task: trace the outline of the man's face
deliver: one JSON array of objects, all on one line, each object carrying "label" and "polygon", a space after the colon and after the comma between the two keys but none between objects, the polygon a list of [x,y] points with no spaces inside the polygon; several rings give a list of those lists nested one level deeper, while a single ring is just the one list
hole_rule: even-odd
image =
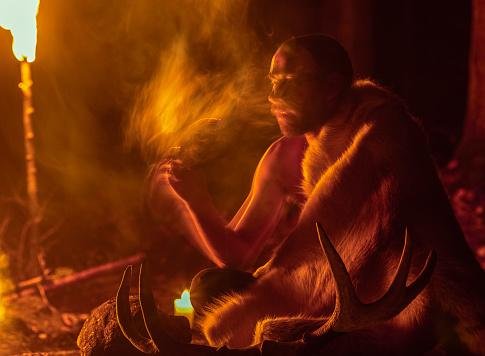
[{"label": "man's face", "polygon": [[322,71],[318,66],[311,55],[307,50],[299,48],[293,48],[283,45],[276,52],[272,60],[269,75],[272,85],[272,90],[268,98],[271,105],[271,112],[276,118],[282,133],[286,136],[294,136],[317,130],[323,123],[327,109],[327,88]]}]

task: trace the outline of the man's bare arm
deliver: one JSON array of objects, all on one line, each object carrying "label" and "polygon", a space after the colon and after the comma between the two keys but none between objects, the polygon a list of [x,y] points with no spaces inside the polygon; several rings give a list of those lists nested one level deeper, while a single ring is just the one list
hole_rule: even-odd
[{"label": "man's bare arm", "polygon": [[[274,233],[278,224],[284,216],[284,210],[287,193],[279,179],[280,172],[278,156],[284,154],[281,140],[274,143],[265,154],[258,165],[253,181],[251,192],[232,220],[228,223],[223,219],[213,204],[210,195],[203,189],[196,192],[191,191],[194,186],[201,185],[195,176],[194,172],[186,172],[184,176],[180,181],[193,187],[186,189],[178,186],[177,171],[174,175],[166,174],[161,176],[157,183],[171,190],[170,198],[174,200],[178,211],[176,218],[194,244],[209,258],[219,266],[229,266],[237,268],[248,268],[254,262],[261,252],[267,239]],[[299,165],[295,165],[295,169],[299,169]],[[195,180],[190,184],[189,179]]]}]

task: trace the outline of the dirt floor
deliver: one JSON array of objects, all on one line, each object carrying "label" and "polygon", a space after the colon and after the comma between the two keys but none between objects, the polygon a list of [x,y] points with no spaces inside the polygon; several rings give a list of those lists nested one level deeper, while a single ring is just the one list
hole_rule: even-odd
[{"label": "dirt floor", "polygon": [[[118,271],[54,292],[48,294],[49,305],[45,303],[38,293],[5,301],[6,316],[0,327],[0,356],[26,354],[61,355],[74,355],[78,354],[76,343],[77,336],[90,311],[94,308],[115,295],[122,275],[122,271]],[[155,297],[160,308],[167,313],[172,313],[173,300],[180,297],[181,286],[188,286],[191,280],[184,276],[172,276],[168,279],[160,274],[154,278],[153,284],[165,287],[154,290]]]},{"label": "dirt floor", "polygon": [[[38,293],[34,292],[30,295],[15,298],[5,301],[6,316],[0,325],[0,355],[34,354],[63,355],[77,355],[76,339],[85,319],[93,308],[115,295],[123,271],[112,273],[80,283],[72,287],[66,287],[48,295],[49,304],[45,303]],[[461,188],[452,174],[445,173],[443,180],[449,188],[450,198],[468,241],[481,265],[485,270],[485,192]],[[163,287],[155,290],[155,296],[160,308],[166,312],[172,312],[173,301],[179,294],[183,288],[189,285],[190,279],[188,274],[167,276],[159,275],[154,278],[154,285]]]}]

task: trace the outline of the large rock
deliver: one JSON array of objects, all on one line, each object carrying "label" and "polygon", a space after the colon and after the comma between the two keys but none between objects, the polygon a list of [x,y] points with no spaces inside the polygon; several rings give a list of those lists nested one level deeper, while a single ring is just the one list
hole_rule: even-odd
[{"label": "large rock", "polygon": [[[123,335],[118,325],[116,315],[116,298],[112,298],[93,310],[84,324],[78,337],[77,342],[82,354],[91,356],[98,355],[142,355]],[[189,322],[185,317],[175,316],[170,316],[166,327],[171,337],[179,342],[186,343],[190,343],[191,339],[191,332]],[[136,327],[143,336],[149,337],[145,329],[142,315],[138,300],[135,296],[130,296],[130,303],[133,319]]]},{"label": "large rock", "polygon": [[[82,355],[87,355],[91,356],[100,355],[142,355],[144,354],[136,350],[123,335],[118,325],[116,315],[116,302],[115,298],[111,298],[93,310],[83,326],[77,340],[77,344],[81,351]],[[146,335],[143,324],[141,312],[136,296],[130,296],[130,304],[135,323],[142,334]]]}]

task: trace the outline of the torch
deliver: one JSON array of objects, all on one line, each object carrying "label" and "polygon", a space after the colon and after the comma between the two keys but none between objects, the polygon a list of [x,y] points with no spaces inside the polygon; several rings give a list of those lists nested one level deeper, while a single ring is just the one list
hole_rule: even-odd
[{"label": "torch", "polygon": [[[12,49],[15,56],[20,63],[20,67],[21,81],[19,85],[23,98],[23,121],[25,154],[26,176],[26,187],[28,199],[28,205],[31,221],[31,241],[35,251],[38,241],[38,226],[40,219],[38,199],[37,179],[35,159],[34,136],[32,124],[32,116],[34,111],[32,101],[32,83],[30,65],[35,59],[37,36],[37,26],[36,19],[40,0],[0,0],[0,26],[11,32],[13,39]],[[43,256],[38,252],[37,259],[43,277],[45,273],[45,265]]]},{"label": "torch", "polygon": [[35,225],[38,219],[38,201],[34,143],[34,134],[32,126],[32,115],[34,111],[32,103],[32,84],[30,65],[35,59],[37,32],[36,18],[40,0],[0,0],[0,26],[11,32],[13,39],[12,49],[15,56],[20,62],[21,83],[19,84],[23,97],[23,121],[26,171],[26,180],[29,208],[31,216]]}]

